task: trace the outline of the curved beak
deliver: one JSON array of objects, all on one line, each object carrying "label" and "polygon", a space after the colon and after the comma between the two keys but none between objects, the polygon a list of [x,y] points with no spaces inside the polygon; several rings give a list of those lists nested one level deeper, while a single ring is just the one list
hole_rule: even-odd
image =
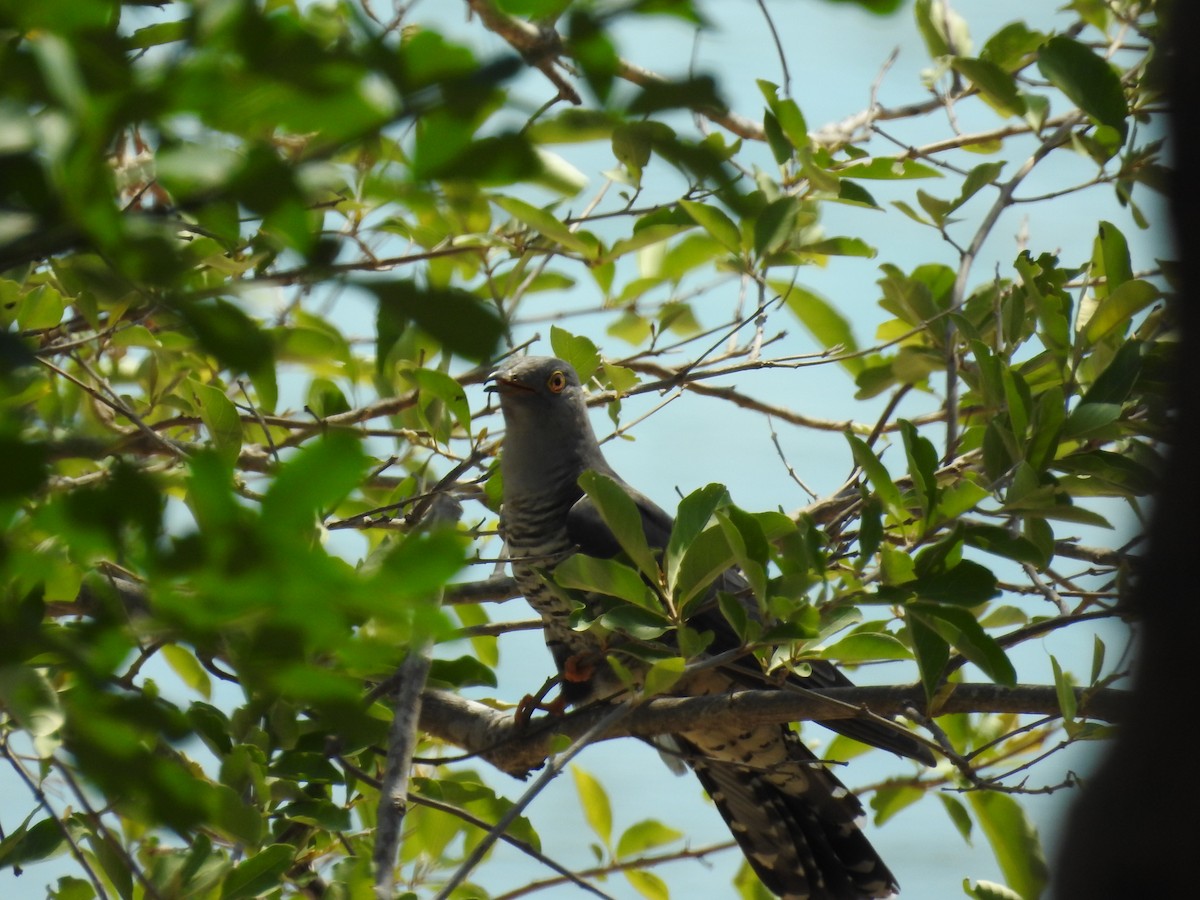
[{"label": "curved beak", "polygon": [[518,379],[508,377],[501,370],[492,373],[485,381],[484,391],[490,393],[509,394],[517,392],[533,392],[533,389]]}]

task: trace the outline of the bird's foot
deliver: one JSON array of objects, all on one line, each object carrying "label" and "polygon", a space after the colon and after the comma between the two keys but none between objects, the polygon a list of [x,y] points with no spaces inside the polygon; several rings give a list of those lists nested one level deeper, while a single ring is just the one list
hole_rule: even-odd
[{"label": "bird's foot", "polygon": [[529,723],[534,712],[538,710],[545,710],[549,715],[561,716],[565,710],[566,702],[561,696],[548,704],[544,702],[546,696],[552,687],[558,683],[558,679],[548,679],[536,694],[527,694],[518,703],[515,714],[515,723],[518,729],[525,728]]}]

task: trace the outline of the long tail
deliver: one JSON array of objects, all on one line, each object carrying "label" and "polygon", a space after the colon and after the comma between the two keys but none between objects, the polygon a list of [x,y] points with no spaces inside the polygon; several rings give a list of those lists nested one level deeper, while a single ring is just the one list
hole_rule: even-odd
[{"label": "long tail", "polygon": [[728,825],[754,871],[769,889],[786,900],[859,900],[889,897],[899,890],[894,877],[861,831],[862,805],[813,755],[792,731],[780,726],[763,726],[742,732],[719,746],[698,747],[686,739],[680,739],[687,760]]}]

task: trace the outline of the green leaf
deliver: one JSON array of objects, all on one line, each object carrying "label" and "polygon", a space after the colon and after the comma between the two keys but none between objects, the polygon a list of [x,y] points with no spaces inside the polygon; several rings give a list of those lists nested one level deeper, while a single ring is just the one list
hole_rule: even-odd
[{"label": "green leaf", "polygon": [[1072,680],[1063,672],[1057,659],[1051,654],[1050,659],[1059,706],[1063,719],[1068,722],[1074,722],[1077,712],[1077,700]]},{"label": "green leaf", "polygon": [[1039,547],[1027,538],[1014,534],[1006,527],[981,524],[965,524],[960,526],[959,533],[967,544],[993,554],[1041,568],[1048,565],[1049,561]]},{"label": "green leaf", "polygon": [[34,813],[29,814],[20,826],[8,833],[0,843],[0,870],[9,867],[16,868],[45,859],[57,852],[65,842],[60,824],[53,818],[42,819],[31,827],[28,824]]},{"label": "green leaf", "polygon": [[665,564],[668,585],[675,583],[681,561],[692,544],[708,525],[717,509],[729,503],[728,493],[723,485],[712,483],[691,493],[680,502],[666,551]]},{"label": "green leaf", "polygon": [[1026,22],[1014,21],[1004,26],[987,40],[980,52],[980,58],[991,62],[1007,71],[1012,71],[1021,66],[1045,41],[1046,37],[1040,32],[1030,30]]},{"label": "green leaf", "polygon": [[693,219],[724,247],[734,254],[740,254],[742,250],[741,234],[736,224],[719,208],[695,201],[682,200],[678,203]]},{"label": "green leaf", "polygon": [[1161,296],[1161,292],[1151,283],[1141,280],[1130,280],[1124,282],[1100,301],[1083,327],[1083,336],[1088,345],[1093,345],[1116,331],[1125,328],[1132,317]]},{"label": "green leaf", "polygon": [[680,657],[670,657],[653,663],[646,672],[643,681],[642,696],[651,698],[672,688],[685,671],[686,661]]},{"label": "green leaf", "polygon": [[627,880],[641,895],[649,900],[670,900],[670,894],[666,883],[658,876],[648,871],[637,869],[629,869],[624,871]]},{"label": "green leaf", "polygon": [[921,788],[911,785],[885,785],[875,792],[870,801],[870,806],[875,812],[874,823],[879,827],[899,812],[917,802],[925,796],[925,792]]},{"label": "green leaf", "polygon": [[526,202],[512,197],[491,197],[492,202],[524,224],[537,231],[547,238],[567,249],[586,254],[590,249],[587,243],[553,215]]},{"label": "green leaf", "polygon": [[1063,429],[1063,437],[1070,439],[1080,439],[1110,426],[1120,418],[1122,409],[1118,403],[1081,403],[1067,416]]},{"label": "green leaf", "polygon": [[399,279],[392,281],[361,281],[355,283],[378,298],[377,330],[378,336],[377,365],[382,367],[395,342],[407,327],[415,325],[451,351],[471,360],[482,362],[491,359],[505,327],[496,311],[472,294],[456,288],[418,287],[413,281]]},{"label": "green leaf", "polygon": [[611,807],[606,791],[600,782],[580,767],[572,765],[571,770],[575,785],[586,820],[593,831],[601,840],[606,847],[611,846],[612,828],[612,814]]},{"label": "green leaf", "polygon": [[595,506],[604,522],[612,532],[623,550],[651,583],[658,583],[659,574],[657,561],[647,542],[641,516],[634,501],[623,488],[610,478],[589,469],[580,476],[578,483]]},{"label": "green leaf", "polygon": [[296,848],[287,844],[270,844],[256,854],[233,868],[223,880],[221,894],[222,900],[246,900],[279,888],[284,875],[293,864]]},{"label": "green leaf", "polygon": [[914,7],[914,14],[918,28],[931,58],[935,60],[944,56],[969,53],[970,47],[970,39],[965,20],[946,3],[941,0],[916,0]]},{"label": "green leaf", "polygon": [[1003,116],[1022,116],[1026,109],[1024,100],[1019,94],[1014,77],[998,65],[986,60],[963,57],[956,57],[951,60],[952,67],[969,80],[978,88],[984,100],[994,109]]},{"label": "green leaf", "polygon": [[933,698],[941,684],[942,675],[949,660],[949,643],[929,623],[926,617],[919,611],[911,606],[905,606],[903,614],[910,635],[922,682],[927,698]]},{"label": "green leaf", "polygon": [[654,819],[646,819],[630,826],[621,836],[618,842],[615,857],[620,860],[635,857],[648,851],[680,840],[684,835],[680,832]]},{"label": "green leaf", "polygon": [[782,132],[795,149],[800,150],[808,148],[811,144],[805,120],[797,104],[791,98],[779,98],[778,93],[778,86],[760,78],[757,83]]},{"label": "green leaf", "polygon": [[967,895],[978,900],[1029,900],[1018,893],[1003,885],[981,879],[970,886],[964,878],[964,890]]},{"label": "green leaf", "polygon": [[1111,64],[1083,44],[1069,37],[1059,35],[1049,39],[1039,50],[1038,67],[1042,74],[1080,108],[1099,123],[1115,128],[1124,139],[1127,128],[1126,119],[1129,112],[1120,78]]},{"label": "green leaf", "polygon": [[309,534],[316,524],[316,516],[343,498],[360,483],[366,466],[366,459],[357,436],[347,432],[331,431],[324,437],[307,445],[281,468],[262,502],[263,524],[278,529],[290,539],[297,533]]},{"label": "green leaf", "polygon": [[551,344],[554,354],[572,365],[579,377],[581,383],[586,384],[601,365],[601,356],[595,344],[586,336],[572,334],[554,324],[551,328]]},{"label": "green leaf", "polygon": [[834,171],[841,178],[894,180],[944,177],[937,169],[910,159],[898,159],[886,157],[880,157],[852,161]]},{"label": "green leaf", "polygon": [[685,618],[692,614],[695,605],[705,597],[705,592],[713,582],[735,563],[736,557],[725,530],[718,525],[706,530],[694,539],[683,556],[674,582],[669,584],[676,607]]},{"label": "green leaf", "polygon": [[430,664],[428,680],[437,682],[457,688],[472,686],[497,687],[496,673],[488,666],[473,656],[465,655],[454,659],[433,659]]},{"label": "green leaf", "polygon": [[1128,243],[1121,231],[1110,222],[1102,221],[1099,226],[1093,254],[1093,273],[1103,278],[1103,283],[1097,285],[1095,289],[1098,296],[1106,296],[1134,277],[1133,273]]},{"label": "green leaf", "polygon": [[1034,900],[1042,896],[1048,879],[1048,871],[1037,831],[1017,801],[1007,794],[987,791],[974,791],[966,794],[970,804],[991,847],[1006,881],[1023,900]]},{"label": "green leaf", "polygon": [[15,721],[17,725],[34,737],[43,737],[56,733],[66,721],[57,693],[40,670],[21,665],[7,665],[0,668],[0,704]]},{"label": "green leaf", "polygon": [[960,560],[957,564],[947,570],[925,575],[903,586],[910,589],[923,599],[958,606],[976,606],[999,594],[996,576],[984,566],[969,560]]},{"label": "green leaf", "polygon": [[[821,345],[828,349],[840,348],[841,353],[857,353],[858,347],[850,323],[834,305],[818,294],[806,288],[784,282],[772,281],[770,286],[782,295],[788,307]],[[866,363],[862,357],[855,356],[838,360],[853,376],[862,371]]]},{"label": "green leaf", "polygon": [[554,569],[554,580],[564,588],[582,590],[620,598],[641,607],[658,613],[662,612],[661,605],[638,571],[613,559],[599,559],[577,552]]},{"label": "green leaf", "polygon": [[[669,623],[664,614],[633,605],[621,605],[607,611],[599,619],[600,624],[609,631],[626,635],[640,641],[653,641],[659,638],[669,630]],[[610,663],[616,671],[620,668],[619,660],[610,655]]]},{"label": "green leaf", "polygon": [[[428,415],[431,398],[440,401],[467,435],[471,434],[471,413],[462,384],[446,373],[433,369],[416,367],[405,365],[400,370],[401,374],[416,386],[422,415],[431,432],[441,431],[430,421]],[[445,441],[449,439],[449,433],[440,435]]]},{"label": "green leaf", "polygon": [[904,525],[911,516],[904,502],[901,493],[893,481],[886,468],[863,440],[850,432],[845,432],[844,436],[850,445],[855,462],[863,470],[888,514],[897,525]]},{"label": "green leaf", "polygon": [[232,465],[237,461],[241,449],[243,437],[242,425],[239,413],[234,405],[224,392],[215,387],[190,379],[189,384],[201,418],[211,437],[217,453],[227,464]]},{"label": "green leaf", "polygon": [[182,647],[175,644],[166,644],[161,648],[164,658],[175,673],[187,686],[198,693],[206,699],[211,699],[211,681],[208,674],[204,669],[193,653]]},{"label": "green leaf", "polygon": [[951,821],[956,829],[967,843],[971,844],[971,835],[973,824],[969,814],[962,802],[955,797],[940,791],[937,795]]},{"label": "green leaf", "polygon": [[822,658],[851,663],[873,661],[886,659],[890,660],[913,659],[913,653],[905,645],[892,635],[882,632],[862,632],[850,635],[824,649],[821,654]]},{"label": "green leaf", "polygon": [[1010,686],[1016,684],[1016,672],[1000,644],[983,630],[975,617],[969,610],[959,607],[917,601],[907,606],[905,610],[910,610],[951,645],[995,682]]},{"label": "green leaf", "polygon": [[769,203],[755,218],[753,228],[755,253],[760,257],[764,257],[777,251],[789,243],[797,233],[797,223],[801,210],[801,202],[797,197],[785,196]]},{"label": "green leaf", "polygon": [[274,369],[274,354],[271,340],[252,319],[228,301],[218,299],[211,301],[178,303],[174,308],[190,329],[203,349],[210,353],[223,365],[236,372],[244,372],[252,375]]},{"label": "green leaf", "polygon": [[919,434],[915,426],[907,420],[900,419],[899,423],[915,495],[928,522],[938,501],[939,489],[935,475],[939,457],[931,441]]}]

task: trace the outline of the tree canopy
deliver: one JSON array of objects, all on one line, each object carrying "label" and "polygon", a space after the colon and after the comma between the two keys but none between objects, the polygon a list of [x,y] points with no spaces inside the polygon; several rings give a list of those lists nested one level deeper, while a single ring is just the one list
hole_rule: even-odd
[{"label": "tree canopy", "polygon": [[[742,898],[767,896],[728,847],[693,842],[668,807],[618,830],[611,807],[621,784],[591,774],[586,754],[702,716],[787,723],[873,712],[911,715],[941,762],[929,771],[899,760],[863,792],[881,829],[911,805],[935,807],[964,838],[990,847],[1005,884],[951,872],[975,898],[1041,897],[1049,874],[1024,798],[1074,786],[1058,756],[1107,737],[1122,714],[1128,646],[1114,623],[1139,566],[1141,515],[1156,482],[1168,409],[1173,266],[1151,253],[1164,171],[1158,15],[1153,0],[1071,0],[1051,22],[1013,21],[981,36],[945,0],[856,0],[860,22],[912,14],[928,54],[918,79],[892,88],[885,58],[844,116],[828,125],[806,120],[795,40],[855,42],[802,30],[793,4],[736,3],[761,23],[762,45],[737,49],[758,93],[748,103],[725,66],[665,68],[641,29],[687,48],[715,33],[721,4],[699,0],[477,0],[437,5],[279,0],[44,0],[0,5],[0,742],[4,766],[0,879],[52,897],[518,897],[553,888],[611,896],[679,897],[674,873],[713,861]],[[637,708],[615,720],[601,707],[515,725],[511,707],[553,670],[548,654],[514,670],[515,643],[536,629],[500,564],[500,417],[480,388],[500,360],[531,347],[571,361],[618,450],[682,407],[703,418],[702,441],[638,441],[680,523],[662,560],[641,555],[630,530],[626,563],[574,567],[562,584],[615,597],[596,627],[675,637],[679,654],[650,657]],[[724,608],[747,649],[781,670],[834,659],[872,684],[800,696],[749,690],[736,701],[671,697],[671,685],[703,655],[704,636],[687,626],[688,605],[729,565],[739,566],[771,620],[765,628]],[[533,813],[544,785],[569,765],[578,809],[573,844],[592,844],[591,863],[567,865]],[[756,444],[748,478],[800,503],[740,507],[723,484],[676,481],[696,460],[712,482],[734,469],[709,451]],[[1021,223],[1063,221],[1100,195],[1084,253],[1062,254],[1063,236]],[[821,736],[821,758],[848,761],[866,748]],[[496,844],[512,847],[519,866],[497,862]]]}]

